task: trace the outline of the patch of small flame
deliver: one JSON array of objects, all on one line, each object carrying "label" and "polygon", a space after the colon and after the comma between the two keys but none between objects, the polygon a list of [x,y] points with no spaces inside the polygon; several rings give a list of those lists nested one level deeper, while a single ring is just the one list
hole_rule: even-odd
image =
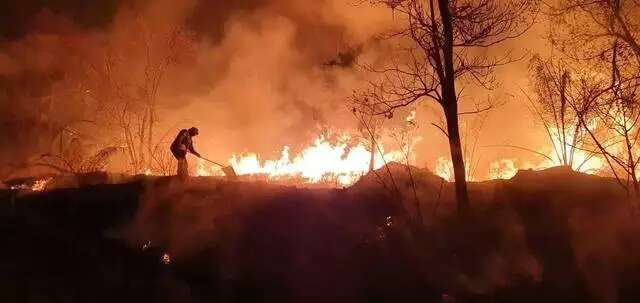
[{"label": "patch of small flame", "polygon": [[[600,157],[582,149],[573,145],[575,132],[570,129],[566,131],[565,140],[566,144],[563,145],[559,138],[561,133],[555,128],[550,127],[549,131],[552,135],[552,141],[549,147],[544,148],[536,151],[547,156],[545,160],[536,164],[531,163],[527,161],[518,161],[515,159],[501,159],[491,162],[489,170],[489,178],[494,179],[508,179],[512,177],[521,169],[532,169],[537,170],[564,165],[560,154],[570,155],[571,163],[571,168],[576,171],[589,174],[598,174],[605,166],[604,160]],[[595,128],[595,122],[589,123],[589,128]]]},{"label": "patch of small flame", "polygon": [[448,181],[453,181],[453,177],[454,175],[453,170],[453,166],[451,160],[444,157],[438,157],[436,161],[435,174]]},{"label": "patch of small flame", "polygon": [[[552,149],[547,154],[552,160],[546,160],[538,166],[541,168],[545,168],[563,165],[562,160],[558,154],[564,153],[568,155],[573,154],[571,166],[573,170],[590,174],[597,174],[604,166],[604,162],[600,157],[594,156],[590,153],[572,145],[570,143],[574,141],[574,133],[572,129],[569,129],[565,135],[565,142],[568,142],[563,146],[563,145],[559,138],[560,131],[555,128],[550,128],[550,132],[553,134],[552,139],[552,144],[558,148],[558,152],[556,152]],[[595,122],[589,123],[589,128],[595,128]]]},{"label": "patch of small flame", "polygon": [[489,175],[490,179],[509,179],[513,177],[517,173],[518,169],[515,164],[515,159],[499,159],[501,160],[491,161],[489,169]]},{"label": "patch of small flame", "polygon": [[[437,157],[435,169],[435,174],[439,176],[447,181],[451,182],[455,181],[455,177],[454,168],[451,160],[447,158],[443,157]],[[471,165],[468,161],[464,163],[465,167],[466,181],[473,182],[477,180],[471,173]]]},{"label": "patch of small flame", "polygon": [[46,188],[47,184],[54,178],[48,177],[50,178],[39,179],[41,180],[36,180],[30,189],[33,191],[42,191]]},{"label": "patch of small flame", "polygon": [[209,167],[206,165],[206,161],[202,159],[198,159],[198,161],[196,165],[196,176],[224,176],[224,174],[222,171],[220,167],[215,166]]}]

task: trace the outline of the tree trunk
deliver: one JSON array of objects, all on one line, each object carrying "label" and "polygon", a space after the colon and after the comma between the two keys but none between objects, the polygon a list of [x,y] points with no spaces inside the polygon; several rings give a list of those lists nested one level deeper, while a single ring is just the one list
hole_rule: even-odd
[{"label": "tree trunk", "polygon": [[375,166],[374,166],[376,147],[375,140],[372,135],[371,140],[370,160],[369,167],[369,172],[373,171]]},{"label": "tree trunk", "polygon": [[452,162],[454,171],[457,205],[458,214],[464,214],[469,207],[469,199],[467,189],[464,161],[459,131],[457,99],[455,87],[455,72],[453,60],[453,27],[451,14],[448,0],[438,0],[440,15],[442,21],[443,37],[442,54],[444,73],[441,79],[442,93],[442,99],[441,104],[444,110],[447,124],[447,130]]},{"label": "tree trunk", "polygon": [[447,125],[448,137],[452,163],[454,171],[455,184],[457,204],[457,209],[459,214],[464,213],[469,207],[469,199],[468,195],[466,177],[464,159],[461,144],[458,122],[457,104],[454,103],[452,106],[448,106],[444,108]]},{"label": "tree trunk", "polygon": [[155,105],[153,102],[151,106],[149,109],[148,116],[149,114],[148,132],[147,143],[147,149],[148,157],[146,165],[148,170],[152,170],[151,169],[153,165],[154,154],[153,145],[153,131],[155,126],[154,123],[154,119]]}]

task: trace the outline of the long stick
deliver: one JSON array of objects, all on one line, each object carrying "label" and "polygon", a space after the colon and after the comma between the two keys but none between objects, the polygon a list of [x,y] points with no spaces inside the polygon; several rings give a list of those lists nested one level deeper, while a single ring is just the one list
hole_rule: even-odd
[{"label": "long stick", "polygon": [[221,167],[226,167],[226,166],[216,162],[203,157],[200,157],[200,158],[213,164],[217,165]]},{"label": "long stick", "polygon": [[202,159],[216,165],[221,167],[224,174],[228,177],[233,179],[237,177],[237,173],[235,171],[232,166],[226,166],[216,162],[203,157],[199,157]]}]

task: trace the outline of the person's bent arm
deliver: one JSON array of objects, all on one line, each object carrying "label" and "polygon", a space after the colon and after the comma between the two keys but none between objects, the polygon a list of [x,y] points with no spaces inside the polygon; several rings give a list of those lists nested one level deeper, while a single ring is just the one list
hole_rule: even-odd
[{"label": "person's bent arm", "polygon": [[198,157],[201,157],[199,153],[196,151],[195,150],[192,143],[190,142],[188,146],[188,149],[190,152],[191,153]]}]

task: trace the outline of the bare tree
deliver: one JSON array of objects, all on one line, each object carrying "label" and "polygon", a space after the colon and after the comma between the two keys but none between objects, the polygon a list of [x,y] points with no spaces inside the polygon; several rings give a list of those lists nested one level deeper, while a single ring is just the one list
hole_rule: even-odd
[{"label": "bare tree", "polygon": [[370,155],[369,172],[373,171],[375,167],[375,154],[380,153],[382,158],[384,157],[383,153],[378,144],[384,130],[385,117],[374,114],[377,110],[376,105],[368,97],[361,98],[356,94],[354,94],[350,101],[351,110],[358,123],[358,131],[359,129],[361,139],[370,147]]},{"label": "bare tree", "polygon": [[585,77],[574,71],[576,79],[572,79],[571,68],[561,59],[542,59],[538,54],[531,59],[530,70],[531,86],[535,95],[533,99],[523,91],[529,102],[529,109],[543,126],[553,150],[555,157],[550,159],[553,163],[557,161],[562,165],[568,166],[578,170],[588,161],[589,157],[582,159],[575,159],[576,152],[583,148],[587,139],[586,127],[581,122],[576,112],[572,108],[570,102],[576,105],[582,91],[573,81],[585,84],[589,81]]},{"label": "bare tree", "polygon": [[[640,77],[623,78],[616,72],[618,64],[615,53],[611,58],[610,67],[613,72],[609,74],[598,72],[593,65],[583,70],[578,67],[581,62],[577,62],[572,66],[546,60],[537,72],[534,90],[538,95],[534,101],[541,104],[541,110],[546,110],[546,118],[542,112],[540,118],[548,129],[552,128],[551,124],[562,126],[562,119],[567,117],[572,126],[565,130],[580,139],[564,139],[565,134],[559,131],[548,136],[556,136],[560,146],[555,149],[564,149],[566,153],[571,153],[580,150],[599,157],[605,161],[611,173],[629,195],[638,196],[639,192],[638,170],[640,146],[638,141],[640,134],[640,101],[639,97]],[[571,154],[565,154],[565,164],[572,164]],[[565,109],[558,107],[560,99]],[[562,98],[555,101],[551,98]],[[564,157],[561,153],[557,157]]]},{"label": "bare tree", "polygon": [[395,40],[400,45],[392,58],[383,67],[365,65],[365,69],[376,73],[380,76],[378,81],[372,81],[369,89],[362,93],[380,105],[380,110],[377,114],[391,115],[395,109],[409,105],[424,99],[431,99],[442,107],[447,126],[440,128],[448,138],[454,171],[458,211],[463,213],[469,206],[464,159],[458,122],[459,115],[482,112],[492,108],[491,104],[477,105],[474,110],[462,112],[458,109],[463,88],[456,89],[456,82],[466,78],[483,88],[491,89],[495,83],[493,68],[514,61],[509,52],[501,56],[487,56],[484,50],[512,38],[520,36],[532,25],[537,14],[537,6],[534,0],[503,1],[499,0],[395,0],[371,0],[372,3],[385,5],[393,9],[402,25],[399,29],[383,36],[383,40]]},{"label": "bare tree", "polygon": [[[635,56],[635,62],[629,62],[637,69],[640,64],[640,11],[640,1],[636,0],[560,0],[555,5],[550,7],[549,14],[553,23],[550,33],[551,42],[560,50],[574,59],[587,60],[602,58],[608,54],[610,56],[614,47],[621,56]],[[575,46],[581,46],[577,50]]]},{"label": "bare tree", "polygon": [[[97,113],[102,123],[119,129],[121,134],[120,144],[125,147],[130,164],[133,173],[139,173],[158,165],[158,156],[154,154],[159,152],[155,130],[158,120],[157,114],[159,91],[170,67],[178,64],[182,58],[190,52],[192,47],[192,38],[184,29],[171,27],[159,32],[153,32],[141,19],[137,24],[134,35],[139,39],[132,46],[138,51],[133,53],[129,50],[120,49],[116,46],[109,46],[101,62],[96,62],[89,64],[88,78],[85,84],[87,94],[98,103],[97,108]],[[132,61],[138,61],[136,66]]]},{"label": "bare tree", "polygon": [[640,184],[638,176],[640,149],[638,145],[640,114],[640,98],[638,90],[640,83],[640,48],[637,41],[640,36],[640,3],[636,0],[563,0],[550,7],[549,15],[554,23],[549,37],[554,48],[560,50],[564,56],[571,60],[571,68],[583,71],[578,79],[571,81],[576,96],[568,100],[583,128],[589,136],[592,151],[605,160],[612,174],[629,195],[637,198],[640,194]]},{"label": "bare tree", "polygon": [[[638,179],[638,165],[640,161],[640,148],[638,140],[640,136],[640,103],[639,94],[640,79],[636,77],[629,79],[621,79],[614,71],[609,85],[602,83],[584,88],[577,103],[582,107],[579,107],[572,102],[572,106],[577,113],[579,119],[590,138],[593,145],[594,152],[599,154],[606,161],[611,172],[622,187],[631,195],[635,197],[640,197],[640,183]],[[612,70],[616,69],[617,64],[614,56],[612,63]],[[589,127],[590,123],[597,127]]]},{"label": "bare tree", "polygon": [[401,152],[404,158],[405,165],[409,179],[413,194],[414,202],[414,206],[416,214],[416,220],[418,224],[423,225],[424,221],[422,213],[421,203],[417,192],[417,188],[414,175],[412,168],[411,161],[413,148],[416,142],[415,132],[418,128],[418,125],[415,120],[416,110],[412,110],[410,114],[400,126],[391,130],[390,137],[394,139],[399,146]]},{"label": "bare tree", "polygon": [[170,128],[169,130],[165,131],[163,135],[159,138],[153,147],[151,154],[152,162],[149,169],[154,172],[158,173],[165,176],[174,174],[176,170],[177,164],[174,157],[171,153],[166,147],[170,145],[172,138],[168,137],[173,132],[169,132],[174,128]]},{"label": "bare tree", "polygon": [[[384,152],[380,143],[381,136],[384,129],[384,119],[380,116],[376,114],[377,104],[373,103],[368,97],[364,97],[354,94],[350,100],[351,111],[358,123],[358,129],[361,134],[361,138],[366,142],[370,144],[370,161],[369,170],[374,173],[377,179],[383,186],[387,190],[393,195],[399,196],[400,193],[394,177],[384,156]],[[374,169],[375,154],[379,154],[384,166],[386,172],[392,184],[388,186],[382,177]]]},{"label": "bare tree", "polygon": [[84,142],[85,141],[79,133],[69,128],[65,128],[56,136],[57,140],[56,144],[52,144],[51,151],[43,154],[28,164],[31,166],[44,167],[52,170],[58,173],[65,173],[78,174],[105,171],[112,157],[119,151],[118,147],[113,146],[99,147],[97,151],[90,152],[85,149]]}]

